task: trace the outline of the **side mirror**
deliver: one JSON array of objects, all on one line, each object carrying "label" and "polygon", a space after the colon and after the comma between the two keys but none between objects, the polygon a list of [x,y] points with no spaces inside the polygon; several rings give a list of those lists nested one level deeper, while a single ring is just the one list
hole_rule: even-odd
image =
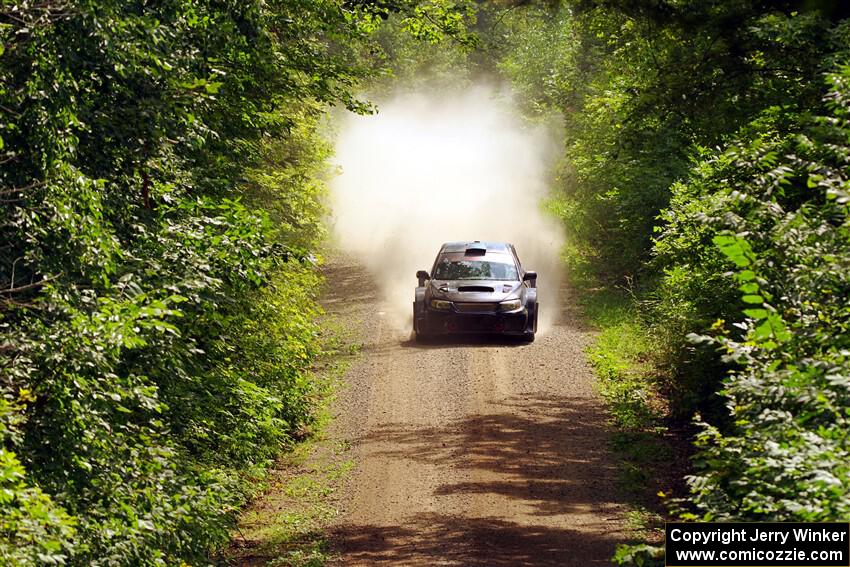
[{"label": "side mirror", "polygon": [[526,271],[523,277],[523,281],[536,281],[537,277],[537,273],[534,271]]},{"label": "side mirror", "polygon": [[418,287],[422,287],[425,285],[425,281],[430,279],[430,276],[428,272],[423,270],[418,270],[416,275],[418,282]]}]

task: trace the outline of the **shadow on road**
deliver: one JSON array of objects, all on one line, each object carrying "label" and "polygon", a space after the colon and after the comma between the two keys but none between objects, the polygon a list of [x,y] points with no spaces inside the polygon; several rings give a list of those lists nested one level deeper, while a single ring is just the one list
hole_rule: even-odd
[{"label": "shadow on road", "polygon": [[378,428],[358,441],[363,444],[381,447],[370,454],[390,459],[410,459],[421,463],[436,465],[452,463],[461,468],[493,473],[493,480],[442,485],[437,494],[466,493],[494,493],[522,500],[533,507],[536,515],[560,515],[598,504],[602,493],[609,492],[616,475],[616,468],[606,457],[607,447],[599,445],[599,429],[606,427],[604,415],[600,415],[593,404],[586,399],[561,397],[542,399],[515,399],[492,405],[493,409],[504,408],[505,411],[467,417],[446,427],[430,428],[392,423]]},{"label": "shadow on road", "polygon": [[[445,482],[435,492],[436,497],[467,495],[496,496],[527,518],[524,523],[514,523],[497,518],[476,519],[473,514],[458,516],[431,514],[418,514],[410,524],[395,528],[370,525],[346,525],[334,535],[338,548],[353,564],[433,564],[437,558],[444,564],[471,565],[586,565],[588,558],[601,558],[596,564],[607,565],[617,542],[624,540],[617,519],[616,469],[606,457],[606,447],[598,441],[605,438],[605,418],[594,403],[585,398],[541,396],[518,396],[488,406],[488,413],[470,416],[441,427],[394,423],[378,427],[357,441],[372,458],[412,461],[417,465],[438,466],[451,463],[454,469],[466,471],[464,482]],[[583,518],[585,529],[555,529],[544,524],[569,524],[570,517]]]},{"label": "shadow on road", "polygon": [[322,267],[322,273],[326,279],[322,295],[321,303],[328,312],[342,311],[354,305],[376,304],[380,299],[380,294],[376,285],[373,285],[367,271],[360,266],[334,263],[330,263]]},{"label": "shadow on road", "polygon": [[[453,565],[503,567],[523,565],[550,566],[577,565],[572,558],[589,555],[582,550],[601,546],[611,548],[615,540],[606,536],[591,537],[576,530],[519,525],[496,518],[471,519],[467,517],[437,514],[419,514],[406,526],[389,527],[361,525],[341,529],[333,534],[334,539],[345,542],[345,565]],[[608,560],[583,561],[581,565],[610,565]],[[430,534],[428,540],[419,536],[424,533]]]}]

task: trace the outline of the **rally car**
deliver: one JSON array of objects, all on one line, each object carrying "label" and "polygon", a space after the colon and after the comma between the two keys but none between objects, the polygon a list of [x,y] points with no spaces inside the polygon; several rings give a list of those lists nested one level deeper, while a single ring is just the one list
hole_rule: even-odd
[{"label": "rally car", "polygon": [[497,334],[518,336],[529,342],[533,341],[537,328],[538,310],[536,280],[536,272],[523,270],[514,246],[508,243],[474,241],[470,242],[450,242],[442,245],[430,273],[423,270],[417,272],[418,285],[413,306],[413,327],[417,340],[429,339],[438,335],[461,334]]}]

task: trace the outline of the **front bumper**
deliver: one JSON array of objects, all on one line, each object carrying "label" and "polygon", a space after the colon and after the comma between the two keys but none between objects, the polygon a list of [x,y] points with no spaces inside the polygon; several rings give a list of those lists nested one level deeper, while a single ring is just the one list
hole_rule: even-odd
[{"label": "front bumper", "polygon": [[529,315],[526,308],[516,312],[502,313],[467,313],[445,312],[428,309],[417,315],[416,327],[420,333],[437,335],[442,334],[496,334],[519,335],[529,332]]}]

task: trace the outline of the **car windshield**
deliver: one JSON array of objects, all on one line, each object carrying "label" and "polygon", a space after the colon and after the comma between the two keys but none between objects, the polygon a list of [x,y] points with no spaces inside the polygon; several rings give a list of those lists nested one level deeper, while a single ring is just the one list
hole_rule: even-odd
[{"label": "car windshield", "polygon": [[500,259],[474,259],[464,258],[460,259],[448,258],[441,258],[434,271],[434,279],[441,280],[497,280],[514,281],[518,280],[517,268],[506,256],[504,262]]}]

